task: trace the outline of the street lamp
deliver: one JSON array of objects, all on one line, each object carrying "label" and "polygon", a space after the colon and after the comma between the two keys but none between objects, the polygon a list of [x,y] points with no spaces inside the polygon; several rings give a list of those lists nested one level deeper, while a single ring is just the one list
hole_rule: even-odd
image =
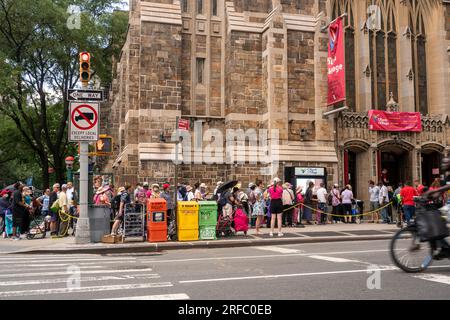
[{"label": "street lamp", "polygon": [[73,171],[72,173],[74,161],[75,160],[74,157],[70,156],[69,156],[65,158],[66,167],[67,171],[67,182],[72,182],[73,178]]}]

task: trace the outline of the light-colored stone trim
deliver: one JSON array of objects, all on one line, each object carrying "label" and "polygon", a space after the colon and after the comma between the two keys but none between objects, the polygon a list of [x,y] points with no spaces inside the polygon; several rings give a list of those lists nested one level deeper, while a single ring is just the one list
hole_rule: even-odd
[{"label": "light-colored stone trim", "polygon": [[142,109],[138,110],[128,110],[125,116],[125,123],[129,122],[130,118],[138,118],[148,116],[152,118],[154,117],[161,118],[161,117],[168,118],[174,118],[177,116],[181,116],[181,111],[177,110],[163,110],[157,109],[159,110],[153,109]]},{"label": "light-colored stone trim", "polygon": [[181,7],[179,2],[174,4],[166,4],[151,2],[141,2],[141,22],[151,22],[167,24],[182,25]]},{"label": "light-colored stone trim", "polygon": [[[235,11],[234,3],[227,1],[226,4],[226,14],[228,22],[228,34],[232,31],[239,31],[255,33],[262,33],[268,29],[273,18],[277,12],[281,12],[281,6],[275,7],[271,12],[267,14],[243,12],[241,13]],[[287,30],[294,30],[310,32],[314,32],[316,28],[318,21],[315,17],[307,15],[295,14],[282,14],[286,25]],[[249,22],[249,17],[267,17],[264,23]]]}]

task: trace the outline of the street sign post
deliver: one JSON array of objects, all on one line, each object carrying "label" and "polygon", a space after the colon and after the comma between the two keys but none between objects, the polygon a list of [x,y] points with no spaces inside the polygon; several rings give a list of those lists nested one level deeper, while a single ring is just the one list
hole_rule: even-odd
[{"label": "street sign post", "polygon": [[68,89],[67,94],[67,100],[70,101],[80,101],[99,102],[103,102],[105,97],[104,96],[104,91],[102,90],[84,90],[72,89]]},{"label": "street sign post", "polygon": [[99,103],[93,103],[87,102],[80,103],[70,102],[69,122],[69,141],[74,142],[96,142],[98,139],[99,117]]}]

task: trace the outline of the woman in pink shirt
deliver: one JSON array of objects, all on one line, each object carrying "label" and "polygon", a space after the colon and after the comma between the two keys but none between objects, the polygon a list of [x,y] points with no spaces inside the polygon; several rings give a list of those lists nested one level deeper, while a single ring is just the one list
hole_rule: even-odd
[{"label": "woman in pink shirt", "polygon": [[284,235],[281,231],[282,225],[282,214],[283,210],[282,197],[283,189],[281,184],[281,180],[279,178],[275,178],[272,186],[268,190],[270,197],[270,201],[271,223],[271,229],[270,236],[273,237],[273,233],[275,225],[275,220],[278,219],[278,236],[280,237]]}]

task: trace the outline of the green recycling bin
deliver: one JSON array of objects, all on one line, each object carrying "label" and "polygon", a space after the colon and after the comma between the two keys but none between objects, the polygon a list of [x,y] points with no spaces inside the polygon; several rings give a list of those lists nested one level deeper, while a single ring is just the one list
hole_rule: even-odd
[{"label": "green recycling bin", "polygon": [[217,212],[218,208],[216,202],[212,201],[199,201],[199,236],[200,240],[212,240],[216,239]]}]

